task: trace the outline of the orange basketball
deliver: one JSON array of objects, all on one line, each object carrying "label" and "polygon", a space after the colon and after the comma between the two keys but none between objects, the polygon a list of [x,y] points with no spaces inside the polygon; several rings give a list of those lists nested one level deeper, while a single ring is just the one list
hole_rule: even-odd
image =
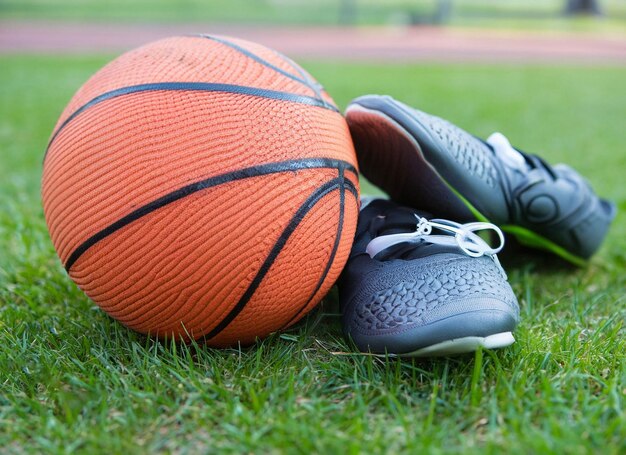
[{"label": "orange basketball", "polygon": [[319,302],[339,276],[350,250],[358,217],[358,181],[354,150],[345,120],[319,84],[297,64],[271,49],[239,39],[210,36],[189,36],[160,40],[122,55],[95,74],[74,96],[57,123],[44,158],[42,195],[45,217],[55,248],[71,279],[108,314],[134,330],[162,337],[172,336],[206,340],[211,346],[227,346],[239,342],[246,344],[296,322]]}]

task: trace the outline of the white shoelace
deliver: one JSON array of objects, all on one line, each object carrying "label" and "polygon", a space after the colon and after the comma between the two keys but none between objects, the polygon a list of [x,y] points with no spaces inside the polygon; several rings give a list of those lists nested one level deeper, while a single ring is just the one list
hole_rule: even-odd
[{"label": "white shoelace", "polygon": [[[416,215],[417,222],[416,231],[412,233],[404,233],[379,236],[370,241],[365,250],[372,259],[380,252],[400,243],[420,243],[424,242],[457,247],[468,256],[476,258],[485,255],[490,256],[498,266],[506,279],[506,274],[502,268],[496,254],[502,250],[505,242],[503,233],[498,227],[491,223],[483,222],[476,222],[461,224],[447,220],[439,219],[428,220]],[[497,247],[492,247],[475,232],[491,230],[496,232],[500,242]],[[448,232],[455,235],[432,235],[433,228]]]}]

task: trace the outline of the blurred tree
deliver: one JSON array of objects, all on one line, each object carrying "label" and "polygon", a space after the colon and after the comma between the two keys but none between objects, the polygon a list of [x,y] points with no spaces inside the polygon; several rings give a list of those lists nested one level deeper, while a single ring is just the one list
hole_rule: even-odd
[{"label": "blurred tree", "polygon": [[341,0],[340,5],[339,20],[340,24],[354,24],[356,17],[356,0]]},{"label": "blurred tree", "polygon": [[432,13],[427,15],[422,12],[418,12],[412,11],[410,14],[412,25],[427,24],[435,24],[440,25],[448,22],[452,13],[453,5],[453,0],[438,0],[435,5],[435,9]]},{"label": "blurred tree", "polygon": [[577,14],[581,14],[602,15],[602,11],[599,4],[598,0],[566,0],[565,13],[569,15]]},{"label": "blurred tree", "polygon": [[452,12],[452,6],[453,8],[452,0],[439,0],[436,7],[435,13],[433,17],[433,23],[438,24],[443,24],[448,22]]}]

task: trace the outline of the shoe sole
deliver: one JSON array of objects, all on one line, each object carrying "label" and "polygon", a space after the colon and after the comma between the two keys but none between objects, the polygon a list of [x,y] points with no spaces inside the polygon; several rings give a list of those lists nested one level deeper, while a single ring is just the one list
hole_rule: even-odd
[{"label": "shoe sole", "polygon": [[404,353],[398,356],[405,357],[415,357],[419,358],[428,357],[437,357],[448,356],[467,353],[475,351],[481,347],[485,349],[494,349],[503,348],[512,345],[516,340],[511,332],[504,332],[482,337],[472,336],[449,340],[425,347],[409,353]]},{"label": "shoe sole", "polygon": [[[438,216],[453,217],[459,213],[468,212],[480,221],[491,222],[450,184],[437,171],[426,159],[418,142],[405,128],[392,118],[377,110],[369,109],[358,104],[352,104],[345,115],[362,113],[368,115],[367,122],[385,130],[391,128],[399,133],[399,140],[389,141],[379,141],[388,146],[383,149],[377,148],[374,152],[371,147],[359,146],[358,151],[359,164],[362,172],[366,169],[376,169],[380,172],[377,180],[371,182],[387,191],[393,199],[427,211],[437,212]],[[507,224],[499,226],[502,230],[514,236],[522,245],[550,252],[577,266],[584,266],[588,261],[569,252],[549,239],[521,226]],[[422,184],[425,191],[412,192],[408,201],[403,186],[407,180],[417,178]],[[375,160],[379,155],[385,155],[383,160]],[[365,170],[364,174],[376,175]],[[432,205],[435,200],[439,203],[435,206]],[[373,140],[365,143],[372,144]]]}]

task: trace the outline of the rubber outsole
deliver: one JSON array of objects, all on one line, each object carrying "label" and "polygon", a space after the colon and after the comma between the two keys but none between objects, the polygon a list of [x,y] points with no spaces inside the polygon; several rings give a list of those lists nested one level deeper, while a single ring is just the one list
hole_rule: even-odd
[{"label": "rubber outsole", "polygon": [[449,340],[426,347],[417,350],[412,352],[401,354],[400,357],[415,357],[419,358],[428,357],[438,357],[449,356],[467,353],[475,351],[479,348],[490,349],[497,349],[506,347],[512,345],[516,340],[511,332],[504,332],[482,337],[472,336]]},{"label": "rubber outsole", "polygon": [[[369,109],[358,104],[353,104],[346,110],[346,118],[351,111],[364,112],[376,116],[378,121],[382,121],[395,130],[406,140],[401,143],[410,150],[400,150],[399,153],[405,156],[417,158],[418,163],[404,167],[407,168],[420,168],[419,180],[430,182],[438,181],[441,185],[437,185],[440,191],[443,185],[477,220],[485,222],[492,222],[477,209],[447,181],[437,171],[426,159],[419,144],[414,137],[407,132],[403,126],[387,115],[377,110]],[[500,225],[501,230],[514,236],[520,243],[525,246],[550,252],[577,266],[584,266],[588,261],[567,251],[562,247],[548,239],[526,228],[515,225]],[[361,171],[367,178],[367,164],[370,159],[371,150],[358,148],[359,158],[363,155],[366,157],[361,164]],[[410,204],[417,208],[433,211],[419,196],[417,203]],[[446,205],[450,205],[450,195],[444,195]],[[403,179],[389,180],[398,186]],[[392,188],[397,193],[402,192],[397,188]]]}]

